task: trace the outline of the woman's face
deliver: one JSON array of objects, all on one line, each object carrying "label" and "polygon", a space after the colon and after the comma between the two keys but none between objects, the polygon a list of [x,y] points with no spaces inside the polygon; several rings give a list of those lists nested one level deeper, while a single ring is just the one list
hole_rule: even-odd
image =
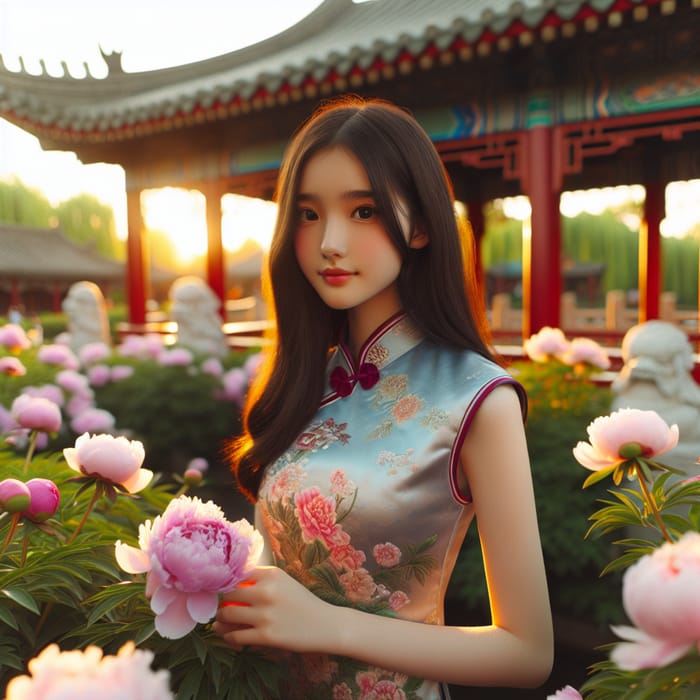
[{"label": "woman's face", "polygon": [[[332,308],[349,311],[351,318],[361,316],[364,324],[378,325],[401,308],[396,283],[401,267],[401,257],[384,226],[382,212],[377,211],[375,200],[366,172],[356,157],[345,149],[335,147],[318,152],[308,161],[302,173],[297,200],[298,219],[295,237],[295,253],[303,273],[323,301]],[[397,214],[409,239],[409,225],[402,207],[397,206]]]}]

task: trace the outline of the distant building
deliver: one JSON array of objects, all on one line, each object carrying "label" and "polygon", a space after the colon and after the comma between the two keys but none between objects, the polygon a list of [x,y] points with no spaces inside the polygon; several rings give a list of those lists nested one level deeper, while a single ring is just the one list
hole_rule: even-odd
[{"label": "distant building", "polygon": [[[0,315],[6,315],[10,309],[19,309],[25,314],[33,314],[43,311],[60,311],[62,300],[73,283],[84,280],[93,282],[99,286],[107,300],[117,292],[124,294],[126,275],[126,263],[107,258],[73,242],[59,229],[44,229],[12,224],[0,224]],[[160,271],[155,274],[154,282],[162,287],[169,285],[176,276]]]}]

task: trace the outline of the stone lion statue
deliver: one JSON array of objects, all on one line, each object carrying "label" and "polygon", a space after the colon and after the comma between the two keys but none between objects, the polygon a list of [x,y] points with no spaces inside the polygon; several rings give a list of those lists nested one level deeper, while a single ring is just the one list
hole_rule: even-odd
[{"label": "stone lion statue", "polygon": [[651,320],[632,327],[625,335],[622,345],[623,368],[612,384],[613,395],[612,410],[629,407],[644,410],[654,410],[670,425],[677,424],[679,429],[679,442],[677,447],[659,457],[659,461],[684,471],[694,477],[700,470],[697,462],[700,457],[700,387],[693,378],[692,371],[694,365],[693,350],[686,334],[678,327],[665,321]]},{"label": "stone lion statue", "polygon": [[177,343],[196,352],[222,357],[228,353],[226,337],[222,329],[222,321],[219,311],[220,301],[208,285],[197,276],[185,276],[177,279],[172,285],[169,292],[172,319],[177,322]]},{"label": "stone lion statue", "polygon": [[104,297],[98,285],[89,281],[79,281],[72,285],[62,303],[62,308],[67,317],[69,347],[76,352],[86,345],[92,343],[101,342],[111,346],[111,337],[108,317]]}]

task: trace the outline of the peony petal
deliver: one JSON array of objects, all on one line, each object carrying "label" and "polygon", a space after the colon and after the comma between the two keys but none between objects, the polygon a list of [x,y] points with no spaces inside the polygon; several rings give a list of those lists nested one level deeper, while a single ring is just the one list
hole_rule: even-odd
[{"label": "peony petal", "polygon": [[136,493],[144,489],[150,482],[154,476],[153,472],[147,469],[141,468],[135,472],[133,476],[125,480],[121,485],[130,493]]},{"label": "peony petal", "polygon": [[647,668],[654,668],[667,665],[681,658],[691,648],[692,644],[656,639],[635,628],[624,626],[616,626],[611,629],[619,636],[630,641],[617,644],[611,653],[610,659],[621,669],[629,671],[635,671]]},{"label": "peony petal", "polygon": [[191,593],[187,594],[187,609],[192,618],[198,622],[203,623],[209,622],[216,614],[218,606],[218,595],[214,593],[198,592],[200,593]]},{"label": "peony petal", "polygon": [[162,614],[179,595],[178,591],[161,585],[155,588],[152,595],[150,604],[153,611],[157,614]]},{"label": "peony petal", "polygon": [[71,448],[64,448],[63,452],[65,460],[70,468],[82,474],[77,457],[77,451],[75,447]]},{"label": "peony petal", "polygon": [[118,565],[126,572],[135,574],[149,571],[150,567],[150,562],[148,557],[142,550],[123,543],[120,541],[115,542],[115,555]]},{"label": "peony petal", "polygon": [[155,626],[156,630],[162,637],[170,639],[178,639],[188,634],[196,626],[196,622],[192,619],[187,610],[187,598],[186,594],[178,594],[165,611],[155,616]]},{"label": "peony petal", "polygon": [[598,450],[587,442],[580,441],[573,449],[573,454],[577,461],[584,467],[592,471],[599,471],[613,466],[622,461],[620,458],[612,460],[602,456]]}]

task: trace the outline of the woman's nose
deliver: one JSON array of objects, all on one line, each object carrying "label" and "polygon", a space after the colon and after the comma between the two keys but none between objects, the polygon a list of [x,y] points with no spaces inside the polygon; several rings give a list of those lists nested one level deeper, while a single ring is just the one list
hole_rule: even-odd
[{"label": "woman's nose", "polygon": [[346,232],[342,223],[337,221],[329,220],[325,228],[323,238],[321,244],[321,251],[323,256],[328,258],[333,257],[341,257],[347,254],[347,239]]}]

